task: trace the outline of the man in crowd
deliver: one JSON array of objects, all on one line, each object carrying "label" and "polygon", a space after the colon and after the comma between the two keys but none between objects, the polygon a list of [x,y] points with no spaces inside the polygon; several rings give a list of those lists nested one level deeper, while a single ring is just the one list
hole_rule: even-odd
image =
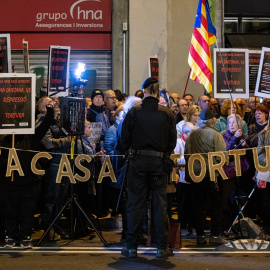
[{"label": "man in crowd", "polygon": [[159,104],[163,106],[166,106],[167,108],[168,104],[165,99],[165,97],[164,99],[161,95],[159,98]]},{"label": "man in crowd", "polygon": [[194,99],[193,95],[189,94],[185,94],[183,97],[183,100],[184,98],[187,102],[189,107],[194,104]]},{"label": "man in crowd", "polygon": [[244,119],[248,126],[248,127],[255,124],[256,122],[254,111],[255,107],[260,104],[260,102],[259,97],[250,97],[248,101],[248,107],[246,107],[245,116],[244,114]]},{"label": "man in crowd", "polygon": [[188,108],[188,104],[186,100],[184,99],[180,99],[178,105],[179,103],[179,112],[176,116],[176,124],[183,120],[186,120],[186,115]]},{"label": "man in crowd", "polygon": [[107,116],[109,119],[110,125],[113,125],[115,121],[114,115],[117,107],[116,105],[116,101],[117,101],[115,92],[111,90],[108,90],[104,92],[104,98],[105,112]]},{"label": "man in crowd", "polygon": [[203,95],[199,97],[198,100],[198,104],[202,110],[204,109],[208,109],[210,105],[210,99],[207,95]]},{"label": "man in crowd", "polygon": [[210,98],[210,107],[211,109],[214,113],[215,118],[219,118],[221,113],[220,112],[220,108],[218,102],[216,98]]},{"label": "man in crowd", "polygon": [[[185,150],[186,165],[191,155],[197,153],[202,153],[206,166],[206,174],[203,180],[198,183],[191,180],[193,197],[194,218],[197,236],[197,245],[206,245],[204,234],[205,212],[207,204],[207,196],[209,196],[212,204],[211,227],[211,235],[209,243],[213,245],[218,245],[226,243],[226,242],[219,234],[222,212],[222,193],[218,186],[219,184],[218,175],[216,175],[215,181],[211,181],[210,178],[208,163],[208,153],[213,152],[226,151],[226,145],[221,134],[213,128],[216,120],[211,109],[203,109],[200,114],[199,124],[200,128],[192,132],[186,141]],[[195,160],[193,168],[195,175],[200,175],[202,169],[199,161]],[[215,156],[213,159],[213,164],[220,163],[220,158]],[[186,170],[186,178],[189,178],[188,174],[188,170]]]},{"label": "man in crowd", "polygon": [[122,249],[122,255],[131,258],[137,257],[138,238],[139,232],[141,226],[149,188],[152,196],[153,220],[156,234],[157,252],[157,257],[162,258],[172,255],[172,250],[168,248],[168,229],[167,206],[166,183],[166,175],[168,166],[164,166],[176,144],[176,128],[173,114],[169,108],[162,106],[158,104],[159,84],[156,78],[151,77],[146,79],[142,86],[144,90],[145,98],[141,104],[131,109],[127,114],[124,120],[121,136],[122,142],[125,150],[134,153],[130,158],[127,178],[128,180],[127,225],[128,229],[127,236],[127,249]]},{"label": "man in crowd", "polygon": [[168,95],[170,96],[168,97],[172,98],[174,103],[177,104],[178,104],[178,103],[180,99],[180,95],[177,93],[172,93]]},{"label": "man in crowd", "polygon": [[101,122],[102,124],[102,136],[101,140],[104,140],[104,137],[107,130],[110,126],[109,118],[108,117],[105,112],[104,101],[104,95],[102,91],[98,89],[97,89],[92,92],[91,97],[92,103],[87,111],[87,119],[90,123],[95,122]]},{"label": "man in crowd", "polygon": [[259,104],[260,104],[260,100],[259,97],[249,97],[248,107],[252,110]]}]

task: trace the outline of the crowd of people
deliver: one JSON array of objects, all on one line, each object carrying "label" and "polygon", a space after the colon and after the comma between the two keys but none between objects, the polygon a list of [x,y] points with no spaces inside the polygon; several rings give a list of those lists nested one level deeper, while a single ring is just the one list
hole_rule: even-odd
[{"label": "crowd of people", "polygon": [[[163,96],[156,92],[157,81],[151,80],[144,84],[145,89],[136,91],[135,96],[127,96],[119,90],[93,90],[91,97],[86,98],[84,135],[80,139],[65,135],[59,127],[61,115],[59,107],[59,98],[42,97],[36,103],[36,131],[34,135],[16,135],[14,149],[21,149],[17,153],[23,172],[15,170],[10,177],[6,175],[6,168],[10,161],[11,135],[1,136],[0,177],[0,237],[5,240],[5,247],[10,248],[14,247],[18,239],[22,248],[32,248],[31,238],[33,223],[33,216],[38,213],[39,226],[46,231],[67,200],[71,186],[69,179],[63,177],[60,184],[55,182],[61,158],[63,153],[70,153],[72,143],[77,139],[77,154],[83,153],[92,157],[91,162],[86,165],[92,174],[87,182],[80,182],[75,186],[79,201],[86,212],[93,217],[122,214],[123,225],[122,238],[128,240],[128,249],[123,254],[129,257],[136,256],[137,236],[145,231],[147,224],[147,211],[145,202],[148,196],[157,201],[164,195],[158,187],[163,184],[163,155],[159,153],[181,154],[176,163],[178,179],[173,184],[176,188],[175,198],[178,208],[178,220],[182,228],[191,232],[196,229],[198,246],[206,244],[204,233],[205,214],[211,216],[211,231],[210,244],[222,244],[227,242],[222,236],[229,228],[238,210],[237,203],[243,203],[256,184],[258,188],[245,210],[244,214],[252,218],[257,218],[266,227],[270,225],[270,187],[268,183],[257,178],[251,148],[257,147],[260,165],[265,167],[267,162],[265,146],[270,144],[268,117],[270,99],[264,99],[261,103],[259,98],[251,97],[247,99],[216,99],[206,95],[201,95],[196,102],[192,94],[186,94],[182,97],[177,93],[171,93],[166,89],[162,89]],[[227,151],[237,149],[250,149],[241,158],[242,177],[235,176],[234,156],[228,156],[224,168],[229,180],[223,180],[217,173],[215,181],[211,181],[207,167],[205,178],[199,183],[192,181],[186,165],[191,154],[200,152],[208,165],[208,152]],[[160,208],[154,214],[157,244],[160,248],[161,257],[166,250],[167,225],[160,220],[166,220],[164,209],[171,209],[164,204],[153,206]],[[139,189],[139,192],[128,192],[129,199],[127,204],[123,197],[118,200],[126,172],[127,165],[126,158],[130,147],[135,148],[136,154],[144,158],[132,159],[127,177],[129,191]],[[104,178],[101,184],[97,183],[103,160],[104,154],[109,155],[117,181],[113,183],[110,178]],[[51,153],[52,159],[39,159],[39,166],[46,171],[44,176],[33,174],[31,167],[31,160],[36,153],[29,150]],[[103,125],[98,143],[91,142],[91,123],[99,122]],[[62,231],[57,230],[61,227],[60,220],[49,230],[48,239],[53,241],[60,240]],[[150,197],[146,179],[150,173],[156,181]],[[201,169],[200,164],[194,161],[194,173],[199,176]],[[77,229],[82,233],[86,233],[83,219]],[[151,133],[153,137],[145,139],[146,133]],[[141,131],[149,122],[145,134]],[[220,158],[216,157],[214,163],[220,163]],[[143,136],[145,141],[134,140]],[[155,147],[162,150],[152,153]],[[155,120],[156,113],[160,115],[159,120]],[[134,212],[134,203],[138,209]],[[119,200],[120,206],[116,207]]]}]

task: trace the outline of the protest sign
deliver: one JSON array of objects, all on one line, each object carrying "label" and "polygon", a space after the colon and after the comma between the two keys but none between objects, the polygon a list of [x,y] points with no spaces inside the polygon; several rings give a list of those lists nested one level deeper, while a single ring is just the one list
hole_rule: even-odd
[{"label": "protest sign", "polygon": [[0,134],[34,134],[35,126],[35,94],[36,76],[35,74],[11,73],[0,73],[0,91],[1,95],[0,102]]},{"label": "protest sign", "polygon": [[149,56],[149,77],[155,77],[158,81],[159,79],[159,60],[157,55],[155,56]]},{"label": "protest sign", "polygon": [[256,87],[257,78],[259,69],[261,55],[261,51],[253,50],[249,50],[249,92],[254,94]]},{"label": "protest sign", "polygon": [[50,46],[49,62],[48,83],[48,96],[54,95],[57,96],[68,96],[69,74],[69,69],[70,51],[70,47],[66,46]]},{"label": "protest sign", "polygon": [[247,49],[214,49],[214,98],[230,98],[230,89],[234,99],[239,98],[249,98],[249,58]]},{"label": "protest sign", "polygon": [[10,73],[12,72],[11,63],[11,52],[10,39],[10,35],[8,34],[0,34],[0,73]]},{"label": "protest sign", "polygon": [[101,135],[102,131],[102,122],[92,122],[90,123],[92,131],[91,134],[90,139],[92,143],[98,143],[100,140]]},{"label": "protest sign", "polygon": [[270,48],[266,48],[264,47],[263,46],[260,60],[260,64],[257,79],[255,92],[255,96],[270,98]]}]

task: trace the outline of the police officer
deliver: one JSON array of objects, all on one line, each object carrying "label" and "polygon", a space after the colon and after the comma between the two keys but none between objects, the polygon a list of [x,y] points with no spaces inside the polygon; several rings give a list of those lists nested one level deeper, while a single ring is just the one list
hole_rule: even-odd
[{"label": "police officer", "polygon": [[159,105],[159,84],[157,79],[153,77],[149,77],[144,82],[142,86],[145,97],[141,105],[136,106],[129,111],[124,120],[121,135],[123,147],[127,151],[133,148],[134,155],[130,160],[127,177],[128,194],[127,209],[127,225],[128,229],[127,236],[127,249],[122,249],[122,255],[131,258],[137,257],[138,235],[142,222],[144,209],[146,204],[148,189],[150,188],[152,196],[153,221],[156,234],[157,252],[157,258],[172,256],[172,250],[168,248],[167,240],[168,236],[167,202],[166,189],[167,170],[166,169],[170,154],[175,148],[177,136],[174,116],[169,108]]}]

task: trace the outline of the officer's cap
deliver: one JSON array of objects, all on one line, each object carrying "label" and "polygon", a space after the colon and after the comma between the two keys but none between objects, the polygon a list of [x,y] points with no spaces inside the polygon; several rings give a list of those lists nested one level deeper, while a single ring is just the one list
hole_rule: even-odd
[{"label": "officer's cap", "polygon": [[144,81],[142,85],[142,89],[146,89],[148,87],[152,84],[156,83],[159,81],[154,77],[150,77],[148,78]]}]

